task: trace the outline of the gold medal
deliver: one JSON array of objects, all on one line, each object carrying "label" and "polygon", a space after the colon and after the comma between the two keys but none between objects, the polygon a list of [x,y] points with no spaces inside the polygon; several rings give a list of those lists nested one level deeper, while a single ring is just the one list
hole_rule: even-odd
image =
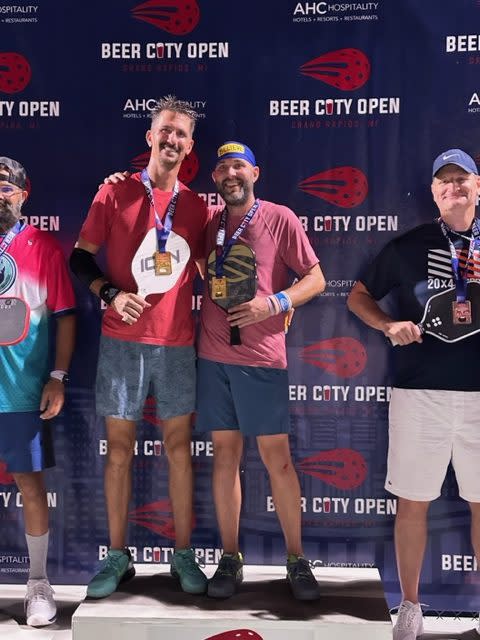
[{"label": "gold medal", "polygon": [[168,252],[162,252],[156,251],[154,255],[155,267],[155,275],[158,276],[167,275],[171,275],[172,273],[171,253],[167,251]]},{"label": "gold medal", "polygon": [[456,301],[452,302],[452,310],[453,324],[458,325],[468,325],[472,323],[471,301],[466,300],[462,302]]},{"label": "gold medal", "polygon": [[214,276],[211,281],[211,296],[213,300],[227,297],[227,281],[226,277],[222,277],[218,278]]}]

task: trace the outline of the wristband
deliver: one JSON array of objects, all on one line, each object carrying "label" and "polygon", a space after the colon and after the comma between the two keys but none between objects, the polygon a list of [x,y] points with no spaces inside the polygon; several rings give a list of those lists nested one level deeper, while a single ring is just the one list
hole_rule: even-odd
[{"label": "wristband", "polygon": [[289,296],[283,291],[280,292],[273,295],[279,303],[281,308],[282,313],[283,312],[287,312],[293,307],[292,302]]},{"label": "wristband", "polygon": [[50,378],[56,379],[65,384],[68,380],[68,372],[67,372],[63,370],[54,370],[49,373]]},{"label": "wristband", "polygon": [[99,297],[109,306],[110,306],[115,297],[119,294],[121,290],[117,288],[110,282],[105,282],[102,286],[99,291]]},{"label": "wristband", "polygon": [[278,312],[275,304],[273,300],[273,296],[268,296],[266,299],[267,305],[269,309],[270,313],[270,315],[276,315]]}]

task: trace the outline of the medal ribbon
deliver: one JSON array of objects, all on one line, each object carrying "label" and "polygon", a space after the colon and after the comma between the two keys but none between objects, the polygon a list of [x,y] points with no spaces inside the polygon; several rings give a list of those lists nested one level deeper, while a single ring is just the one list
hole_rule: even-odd
[{"label": "medal ribbon", "polygon": [[448,233],[450,229],[441,218],[439,222],[442,232],[448,242],[451,256],[452,269],[455,283],[456,293],[456,302],[466,302],[467,279],[468,271],[468,265],[474,254],[475,245],[480,243],[480,228],[479,230],[477,219],[475,218],[472,225],[470,243],[465,268],[463,269],[460,268],[459,259],[454,245]]},{"label": "medal ribbon", "polygon": [[156,210],[151,182],[146,168],[141,171],[141,179],[151,206],[153,206],[157,236],[158,251],[163,254],[166,250],[166,244],[172,228],[174,215],[179,195],[179,181],[176,179],[171,200],[168,205],[164,223],[162,223],[161,219]]},{"label": "medal ribbon", "polygon": [[253,205],[244,217],[239,226],[225,245],[226,233],[227,207],[222,211],[216,237],[216,260],[215,267],[216,277],[219,278],[223,277],[223,269],[224,263],[232,247],[244,231],[248,226],[259,207],[260,203],[258,199],[256,199]]},{"label": "medal ribbon", "polygon": [[23,227],[23,222],[17,221],[13,228],[9,230],[5,236],[0,244],[0,259],[7,250],[9,246],[15,237]]}]

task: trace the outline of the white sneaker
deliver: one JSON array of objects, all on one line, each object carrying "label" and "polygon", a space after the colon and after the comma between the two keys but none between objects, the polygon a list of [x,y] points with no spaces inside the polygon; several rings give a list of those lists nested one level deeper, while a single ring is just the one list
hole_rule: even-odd
[{"label": "white sneaker", "polygon": [[49,625],[55,622],[57,610],[53,595],[53,590],[47,579],[38,579],[36,580],[29,580],[27,584],[27,593],[25,597],[25,608],[27,623],[28,626],[36,627]]},{"label": "white sneaker", "polygon": [[393,640],[414,640],[423,633],[423,617],[421,608],[419,604],[414,604],[404,599],[401,604],[399,609],[396,623],[393,629]]}]

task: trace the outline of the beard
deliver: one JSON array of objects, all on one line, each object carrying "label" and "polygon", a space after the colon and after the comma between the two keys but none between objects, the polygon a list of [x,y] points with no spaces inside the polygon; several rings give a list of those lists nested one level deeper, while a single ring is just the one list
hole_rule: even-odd
[{"label": "beard", "polygon": [[0,202],[0,233],[4,234],[8,232],[16,223],[19,219],[21,214],[21,204],[15,204],[10,202],[6,199],[2,199]]},{"label": "beard", "polygon": [[237,206],[241,206],[247,203],[253,192],[253,186],[243,181],[239,181],[239,189],[233,192],[228,191],[228,187],[225,186],[225,183],[217,183],[217,190],[227,205]]}]

